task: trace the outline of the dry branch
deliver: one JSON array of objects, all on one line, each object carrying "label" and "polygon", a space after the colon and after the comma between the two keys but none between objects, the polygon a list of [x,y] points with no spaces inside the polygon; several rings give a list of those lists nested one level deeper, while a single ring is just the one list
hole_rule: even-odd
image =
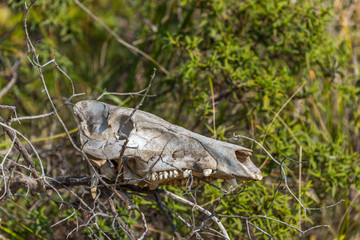
[{"label": "dry branch", "polygon": [[157,66],[161,71],[167,75],[170,73],[158,62],[150,56],[141,50],[128,43],[112,30],[103,22],[87,8],[81,3],[77,0],[73,1],[85,12],[96,22],[100,25],[110,34],[121,44],[132,51],[139,54]]},{"label": "dry branch", "polygon": [[0,99],[14,86],[17,80],[17,75],[18,67],[19,67],[21,63],[18,59],[18,61],[16,61],[11,70],[11,76],[10,80],[6,86],[2,89],[1,88],[0,95]]}]

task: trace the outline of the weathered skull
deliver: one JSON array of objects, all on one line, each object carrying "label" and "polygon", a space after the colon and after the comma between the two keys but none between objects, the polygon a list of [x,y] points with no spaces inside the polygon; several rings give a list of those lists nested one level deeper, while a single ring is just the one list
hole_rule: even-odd
[{"label": "weathered skull", "polygon": [[[232,144],[216,140],[197,134],[178,126],[172,124],[152,114],[138,110],[129,118],[135,109],[115,106],[96,101],[80,101],[74,107],[74,111],[80,120],[80,139],[84,152],[96,163],[100,166],[107,166],[103,173],[109,175],[114,174],[116,170],[120,170],[122,181],[129,184],[148,184],[153,186],[169,184],[177,186],[184,185],[191,178],[194,184],[217,179],[222,179],[236,181],[231,179],[250,180],[262,180],[261,171],[250,161],[251,150]],[[110,170],[110,160],[115,160],[117,165]]]}]

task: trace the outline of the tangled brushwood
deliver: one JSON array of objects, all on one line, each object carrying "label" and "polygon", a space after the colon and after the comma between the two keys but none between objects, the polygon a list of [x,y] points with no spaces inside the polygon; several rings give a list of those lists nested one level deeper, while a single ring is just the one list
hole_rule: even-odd
[{"label": "tangled brushwood", "polygon": [[[161,118],[139,109],[145,104],[154,83],[156,69],[151,77],[145,89],[135,93],[113,93],[105,91],[95,100],[78,100],[83,94],[77,93],[74,82],[56,61],[54,53],[52,60],[42,63],[28,31],[27,17],[34,2],[25,5],[24,26],[27,43],[27,59],[38,73],[41,89],[34,90],[46,94],[45,113],[38,115],[20,116],[17,115],[16,106],[0,105],[1,110],[0,123],[8,142],[1,151],[0,177],[0,205],[22,199],[35,201],[34,208],[38,205],[56,205],[56,212],[50,211],[45,214],[53,214],[53,222],[42,224],[56,232],[62,225],[66,230],[66,238],[74,238],[88,236],[95,239],[122,239],[126,237],[130,239],[146,239],[160,233],[170,239],[231,239],[235,231],[244,233],[250,239],[273,238],[272,228],[281,226],[293,231],[293,236],[301,236],[317,228],[327,228],[329,225],[319,225],[315,223],[305,228],[281,218],[281,209],[289,209],[289,202],[296,203],[302,213],[301,217],[306,221],[306,214],[311,211],[318,211],[333,207],[343,201],[328,206],[316,208],[306,206],[292,190],[288,177],[287,162],[301,164],[305,162],[285,158],[281,161],[276,159],[257,141],[249,137],[234,134],[227,142],[206,137],[165,121]],[[257,197],[255,193],[264,194],[257,188],[256,181],[264,181],[261,170],[253,162],[250,157],[256,154],[249,149],[238,145],[239,140],[260,147],[277,167],[278,180],[265,202],[257,202]],[[41,121],[55,122],[61,126],[64,134],[57,136],[62,142],[57,145],[44,145],[31,140],[23,133],[22,122],[31,121],[35,124]],[[47,89],[52,79],[47,79],[44,73],[49,70],[56,71],[63,76],[72,92],[66,97],[55,96]],[[99,101],[103,96],[113,94],[141,98],[134,108],[128,108],[107,104]],[[21,61],[16,61],[11,70],[11,79],[7,87],[1,90],[0,98],[8,92],[16,83],[17,74]],[[244,202],[260,210],[256,212],[242,211]],[[101,21],[78,1],[74,1],[91,17]],[[247,199],[241,203],[226,207],[229,202],[235,202],[243,197]],[[278,201],[279,193],[286,193],[286,200]],[[145,53],[130,45],[132,50],[141,55]],[[231,222],[240,222],[235,229],[229,227]],[[51,132],[45,141],[53,141]],[[149,55],[143,56],[157,65]],[[206,199],[209,193],[217,198]],[[163,66],[157,66],[163,72],[167,72]],[[69,126],[75,126],[79,129],[69,130]],[[11,210],[1,209],[11,215]],[[113,32],[105,25],[112,36]],[[172,231],[166,233],[168,226]],[[62,104],[55,104],[61,100]]]}]

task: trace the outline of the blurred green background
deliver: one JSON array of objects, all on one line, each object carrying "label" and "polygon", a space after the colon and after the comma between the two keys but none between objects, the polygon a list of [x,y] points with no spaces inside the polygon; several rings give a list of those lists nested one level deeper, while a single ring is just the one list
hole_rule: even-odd
[{"label": "blurred green background", "polygon": [[[167,71],[158,70],[150,92],[157,97],[147,98],[142,109],[193,131],[222,140],[229,138],[234,133],[251,137],[264,145],[273,156],[280,160],[286,157],[307,162],[301,165],[301,182],[299,178],[299,163],[286,161],[289,185],[306,206],[317,207],[333,204],[344,198],[344,203],[332,208],[299,215],[299,205],[284,189],[279,192],[268,215],[303,229],[319,224],[329,224],[331,228],[320,228],[306,234],[305,239],[360,239],[360,233],[360,163],[359,159],[360,93],[359,57],[360,53],[360,1],[263,0],[227,1],[175,0],[129,1],[111,0],[87,1],[81,2],[126,42],[146,53],[162,65]],[[86,94],[72,100],[95,99],[105,90],[115,92],[135,92],[145,88],[156,65],[118,42],[115,38],[71,0],[38,0],[30,10],[27,23],[30,36],[43,64],[56,55],[57,64],[73,79],[76,91]],[[24,1],[0,2],[0,85],[3,89],[9,81],[12,67],[17,60],[21,61],[16,85],[0,100],[0,104],[16,106],[19,116],[42,114],[52,110],[45,94],[39,76],[26,58],[27,49],[23,21]],[[45,196],[34,195],[5,201],[0,207],[1,237],[13,239],[60,239],[74,228],[74,217],[54,228],[49,226],[73,212],[60,209]],[[280,177],[280,170],[258,146],[249,141],[242,140],[237,143],[254,150],[253,161],[262,169],[265,179],[259,182],[246,184],[246,191],[218,202],[219,192],[208,186],[202,187],[202,194],[198,195],[198,204],[216,208],[217,213],[249,216],[266,213]],[[44,138],[64,132],[54,116],[37,121],[28,121],[12,125],[30,139]],[[44,77],[56,105],[60,106],[71,93],[70,83],[52,64],[44,68]],[[158,214],[158,218],[149,218],[150,237],[171,239],[171,229],[160,221],[166,222],[155,204],[139,197],[135,202],[150,216]],[[47,174],[54,177],[80,173],[84,171],[66,151],[66,143],[61,154],[66,162],[56,163],[44,162]],[[278,239],[298,238],[297,232],[279,223],[257,219],[252,222]],[[245,223],[238,219],[222,219],[232,239],[247,239]],[[104,96],[103,101],[113,104],[134,107],[140,101],[139,97]],[[191,217],[191,210],[168,199],[166,204],[184,216]],[[69,108],[60,112],[70,129],[77,127]],[[39,149],[66,142],[57,138],[38,143]],[[136,228],[141,222],[136,217],[123,219]],[[112,236],[110,224],[104,220],[98,224]],[[81,230],[72,236],[79,239],[88,237],[89,232]],[[183,232],[190,232],[180,221],[175,220],[176,226]],[[267,238],[261,232],[252,229],[258,239]],[[60,173],[52,168],[59,163],[65,170]],[[8,143],[9,139],[2,133],[0,144]],[[167,188],[180,194],[185,189]],[[86,213],[78,213],[86,219]],[[8,149],[2,144],[2,150]]]}]

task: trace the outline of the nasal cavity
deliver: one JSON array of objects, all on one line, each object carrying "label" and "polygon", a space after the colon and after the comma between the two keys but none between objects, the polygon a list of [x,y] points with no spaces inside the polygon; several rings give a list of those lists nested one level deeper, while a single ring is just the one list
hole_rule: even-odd
[{"label": "nasal cavity", "polygon": [[245,152],[241,150],[236,150],[235,153],[237,159],[240,163],[244,163],[248,158],[251,154],[250,154],[247,152]]},{"label": "nasal cavity", "polygon": [[120,121],[118,132],[120,136],[120,140],[126,139],[126,137],[129,137],[132,130],[133,130],[134,126],[133,121],[127,116],[121,116]]}]

